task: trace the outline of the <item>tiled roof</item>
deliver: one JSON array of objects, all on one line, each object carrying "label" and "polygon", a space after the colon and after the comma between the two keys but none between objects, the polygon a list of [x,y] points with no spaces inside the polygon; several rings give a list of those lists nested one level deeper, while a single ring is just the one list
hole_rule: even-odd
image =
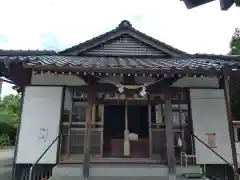
[{"label": "tiled roof", "polygon": [[45,55],[54,55],[58,54],[54,51],[48,50],[6,50],[0,49],[0,56],[30,56],[34,55],[32,56]]},{"label": "tiled roof", "polygon": [[192,55],[191,56],[191,57],[200,58],[205,58],[218,60],[220,59],[227,60],[231,60],[240,61],[240,55],[230,55],[214,54],[194,54]]},{"label": "tiled roof", "polygon": [[52,65],[60,67],[69,66],[67,67],[76,66],[86,68],[92,67],[97,69],[98,68],[136,68],[153,69],[151,68],[158,69],[168,69],[174,68],[179,69],[188,68],[193,69],[200,68],[207,69],[211,68],[220,69],[224,65],[228,65],[232,66],[233,65],[240,66],[240,61],[232,60],[217,59],[201,58],[192,57],[172,58],[137,58],[131,57],[133,58],[121,57],[88,57],[66,56],[53,55],[51,56],[34,56],[4,57],[0,57],[0,60],[5,61],[19,61],[25,64],[34,66],[35,65]]},{"label": "tiled roof", "polygon": [[106,68],[113,68],[122,70],[125,69],[133,69],[141,71],[141,69],[152,69],[155,71],[162,69],[180,69],[178,70],[187,69],[212,69],[219,70],[225,65],[234,66],[240,69],[240,56],[217,55],[207,54],[188,54],[153,38],[133,28],[129,21],[123,20],[118,27],[111,31],[82,43],[57,53],[56,51],[20,50],[0,50],[0,65],[12,62],[20,62],[27,65],[44,68],[65,67],[69,68],[72,67],[85,68],[84,70],[90,69],[94,71]]}]

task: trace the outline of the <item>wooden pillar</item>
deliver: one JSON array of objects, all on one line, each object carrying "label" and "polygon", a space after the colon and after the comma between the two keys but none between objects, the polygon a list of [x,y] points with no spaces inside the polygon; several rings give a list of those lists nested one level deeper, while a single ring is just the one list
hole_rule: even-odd
[{"label": "wooden pillar", "polygon": [[96,118],[96,106],[95,102],[93,102],[92,107],[92,123],[95,128]]},{"label": "wooden pillar", "polygon": [[70,158],[71,142],[71,135],[72,119],[73,104],[74,98],[74,89],[72,88],[70,89],[69,87],[69,89],[65,89],[65,91],[69,90],[69,91],[71,90],[71,96],[72,94],[71,101],[72,99],[71,107],[69,111],[69,115],[68,113],[69,117],[68,131],[68,135],[67,138],[68,136],[67,143],[67,149],[66,151],[68,160]]},{"label": "wooden pillar", "polygon": [[19,137],[21,124],[22,118],[22,114],[24,101],[26,86],[23,86],[21,87],[22,91],[20,103],[20,115],[18,121],[18,125],[16,134],[15,147],[13,160],[12,173],[12,180],[17,180],[18,177],[21,177],[22,170],[20,169],[21,165],[17,165],[16,162],[16,160],[18,148]]},{"label": "wooden pillar", "polygon": [[[16,134],[15,144],[14,153],[12,169],[12,179],[15,180],[19,178],[22,172],[17,169],[17,167],[19,167],[22,165],[17,165],[16,162],[16,160],[18,149],[19,136],[21,124],[22,118],[22,113],[24,101],[24,99],[26,87],[28,85],[31,83],[32,71],[31,69],[27,70],[25,70],[23,71],[20,67],[18,71],[21,73],[15,76],[17,77],[21,77],[22,79],[20,87],[21,96],[20,105],[20,114],[18,122],[18,126]],[[16,71],[10,67],[8,70],[14,74],[15,74]],[[20,74],[21,76],[18,75]]]},{"label": "wooden pillar", "polygon": [[101,132],[101,140],[100,144],[101,142],[100,156],[103,157],[103,141],[104,143],[103,138],[104,124],[104,105],[103,104],[99,106],[99,114],[101,115],[100,119],[101,117],[101,122],[100,120],[102,129]]},{"label": "wooden pillar", "polygon": [[168,167],[169,179],[171,178],[172,180],[176,179],[176,163],[175,158],[174,141],[174,133],[172,128],[173,124],[172,103],[171,105],[171,94],[168,92],[166,92],[164,96],[165,104],[164,113],[165,117],[166,129],[166,140],[168,163]]},{"label": "wooden pillar", "polygon": [[[234,170],[237,171],[238,167],[237,157],[235,143],[234,130],[232,120],[231,104],[230,93],[230,77],[225,68],[223,72],[224,82],[224,87],[225,99],[226,107],[228,122],[229,132],[231,145],[232,153],[233,162]],[[235,173],[235,180],[238,180],[238,177]]]},{"label": "wooden pillar", "polygon": [[130,147],[129,136],[128,121],[128,101],[129,100],[125,99],[125,122],[124,137],[124,156],[130,156]]},{"label": "wooden pillar", "polygon": [[233,126],[234,132],[235,143],[236,142],[238,142],[238,128]]},{"label": "wooden pillar", "polygon": [[152,133],[151,128],[152,118],[151,120],[152,115],[151,112],[152,114],[151,109],[151,104],[148,104],[148,118],[149,132],[149,156],[152,157]]},{"label": "wooden pillar", "polygon": [[92,116],[93,109],[93,105],[95,102],[96,98],[96,94],[94,91],[90,91],[89,93],[88,91],[87,97],[88,105],[86,111],[86,121],[85,128],[84,145],[84,156],[82,173],[83,177],[83,180],[87,180],[89,177],[90,160],[91,150],[91,138],[92,126],[92,122],[93,114]]}]

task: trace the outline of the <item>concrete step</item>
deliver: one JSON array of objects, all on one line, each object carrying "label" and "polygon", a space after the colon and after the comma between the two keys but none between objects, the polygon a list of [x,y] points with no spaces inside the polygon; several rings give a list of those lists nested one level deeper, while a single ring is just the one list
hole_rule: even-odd
[{"label": "concrete step", "polygon": [[12,174],[12,168],[10,167],[0,167],[0,180],[11,180]]},{"label": "concrete step", "polygon": [[[90,175],[92,178],[97,177],[121,177],[119,178],[128,177],[134,177],[132,178],[139,177],[149,177],[147,178],[154,177],[152,178],[161,177],[167,177],[168,175],[168,168],[166,165],[160,164],[92,164],[90,170]],[[82,164],[60,164],[53,168],[53,174],[52,172],[53,177],[68,176],[74,177],[78,177],[78,178],[82,176]],[[177,166],[176,171],[177,176],[182,176],[183,174],[192,173],[201,173],[201,167],[197,165],[195,166],[189,166],[188,168],[184,168],[180,166]]]},{"label": "concrete step", "polygon": [[[149,177],[145,176],[145,177],[138,176],[132,177],[134,176],[124,176],[120,177],[110,176],[103,176],[99,177],[90,177],[89,180],[122,180],[123,178],[129,180],[173,180],[167,176],[163,177],[152,177],[154,176]],[[51,177],[50,180],[81,180],[81,178],[80,177],[72,176],[74,177],[68,176],[58,176],[60,177],[54,176],[56,177]],[[175,178],[177,179],[175,180],[209,180],[206,178],[186,178],[179,176]]]}]

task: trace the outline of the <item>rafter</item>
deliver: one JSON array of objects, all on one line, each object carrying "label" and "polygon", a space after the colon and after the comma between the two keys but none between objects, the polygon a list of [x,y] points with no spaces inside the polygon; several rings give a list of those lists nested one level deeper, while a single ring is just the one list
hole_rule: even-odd
[{"label": "rafter", "polygon": [[74,75],[76,76],[82,79],[83,79],[86,84],[97,84],[100,79],[100,77],[95,76],[88,73],[86,75],[82,74]]}]

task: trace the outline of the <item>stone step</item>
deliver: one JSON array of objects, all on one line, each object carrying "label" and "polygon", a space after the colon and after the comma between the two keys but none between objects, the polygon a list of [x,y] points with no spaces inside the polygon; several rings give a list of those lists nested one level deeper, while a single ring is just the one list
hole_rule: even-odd
[{"label": "stone step", "polygon": [[184,174],[183,175],[183,176],[189,179],[190,178],[203,178],[204,174],[203,176],[203,173],[186,173]]},{"label": "stone step", "polygon": [[11,180],[12,174],[12,168],[10,167],[0,167],[0,180]]},{"label": "stone step", "polygon": [[[168,177],[169,176],[156,177],[150,176],[152,177],[144,176],[146,177],[138,176],[134,176],[136,177],[130,176],[124,176],[120,177],[112,176],[103,176],[99,177],[90,177],[89,180],[120,180],[124,179],[131,180],[174,180]],[[58,176],[60,177],[54,176],[56,177],[51,177],[50,180],[84,180],[79,177],[73,176]],[[206,178],[186,178],[182,176],[177,176],[175,180],[209,180]]]},{"label": "stone step", "polygon": [[[93,177],[147,177],[164,177],[168,176],[168,168],[166,165],[160,164],[107,164],[92,164],[90,170],[90,176]],[[62,176],[81,177],[82,175],[82,164],[60,164],[53,168],[53,172],[52,175],[57,177]],[[193,166],[189,166],[188,168],[184,168],[180,166],[177,166],[176,171],[177,176],[182,176],[183,174],[192,173],[201,173],[201,167],[197,165]]]}]

